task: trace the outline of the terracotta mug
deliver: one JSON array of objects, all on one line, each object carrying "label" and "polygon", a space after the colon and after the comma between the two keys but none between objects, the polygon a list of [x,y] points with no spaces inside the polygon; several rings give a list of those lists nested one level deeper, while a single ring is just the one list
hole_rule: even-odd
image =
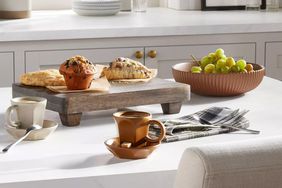
[{"label": "terracotta mug", "polygon": [[[157,120],[151,120],[152,116],[150,113],[138,111],[123,111],[121,112],[117,112],[113,114],[113,116],[118,127],[119,137],[120,139],[120,143],[131,143],[132,147],[136,147],[145,143],[159,143],[164,138],[165,134],[165,128],[163,124],[159,121]],[[160,135],[156,138],[152,138],[148,135],[149,131],[149,126],[153,124],[159,126],[160,130]]]}]

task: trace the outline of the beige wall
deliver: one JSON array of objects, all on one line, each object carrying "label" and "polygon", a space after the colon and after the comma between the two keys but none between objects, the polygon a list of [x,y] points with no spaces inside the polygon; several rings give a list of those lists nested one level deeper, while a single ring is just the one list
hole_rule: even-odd
[{"label": "beige wall", "polygon": [[71,4],[72,0],[31,0],[32,4],[32,9],[35,10],[40,10],[57,9],[69,9],[71,8]]},{"label": "beige wall", "polygon": [[160,6],[160,2],[159,1],[161,0],[148,0],[148,6],[155,7],[156,7]]},{"label": "beige wall", "polygon": [[167,0],[159,0],[160,2],[160,6],[163,7],[167,7]]}]

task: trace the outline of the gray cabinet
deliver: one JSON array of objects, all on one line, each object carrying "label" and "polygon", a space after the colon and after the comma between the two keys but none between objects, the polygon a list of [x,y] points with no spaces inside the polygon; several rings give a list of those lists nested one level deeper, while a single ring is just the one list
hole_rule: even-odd
[{"label": "gray cabinet", "polygon": [[266,58],[265,64],[266,68],[266,74],[267,76],[281,80],[282,80],[282,42],[268,42],[270,43],[266,43],[266,54],[265,58]]},{"label": "gray cabinet", "polygon": [[0,80],[0,87],[10,87],[14,80],[14,52],[0,52],[0,65],[1,69]]}]

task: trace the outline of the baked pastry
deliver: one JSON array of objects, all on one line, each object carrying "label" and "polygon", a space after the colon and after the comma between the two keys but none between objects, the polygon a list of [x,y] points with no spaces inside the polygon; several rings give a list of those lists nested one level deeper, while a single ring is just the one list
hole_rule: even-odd
[{"label": "baked pastry", "polygon": [[72,57],[64,62],[60,67],[59,72],[64,76],[66,84],[68,89],[73,90],[81,90],[89,88],[94,77],[94,73],[96,72],[94,64],[84,57],[79,55]]},{"label": "baked pastry", "polygon": [[21,76],[20,79],[21,84],[33,86],[40,86],[44,87],[49,86],[63,86],[65,85],[65,81],[63,76],[60,74],[58,70],[54,69],[49,69],[45,70],[42,70],[33,72],[29,72]]},{"label": "baked pastry", "polygon": [[118,57],[120,58],[116,58],[113,62],[111,62],[109,67],[107,67],[103,68],[101,75],[101,77],[106,76],[107,79],[110,80],[129,79],[145,79],[150,78],[151,74],[151,71],[145,66],[139,62],[128,58]]}]

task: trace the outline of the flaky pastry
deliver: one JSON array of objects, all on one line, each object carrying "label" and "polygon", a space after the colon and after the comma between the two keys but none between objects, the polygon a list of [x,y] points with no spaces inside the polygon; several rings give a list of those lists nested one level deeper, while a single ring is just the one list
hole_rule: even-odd
[{"label": "flaky pastry", "polygon": [[113,62],[111,62],[109,67],[107,67],[103,68],[101,75],[101,77],[106,76],[107,79],[110,80],[129,79],[145,79],[150,78],[151,74],[151,71],[145,66],[139,62],[128,58],[118,57],[120,58],[116,58]]},{"label": "flaky pastry", "polygon": [[21,76],[20,79],[21,84],[33,86],[40,86],[44,87],[49,86],[64,86],[65,84],[64,78],[63,75],[60,74],[58,70],[54,69],[49,69],[45,70],[42,70],[33,72],[29,72]]}]

